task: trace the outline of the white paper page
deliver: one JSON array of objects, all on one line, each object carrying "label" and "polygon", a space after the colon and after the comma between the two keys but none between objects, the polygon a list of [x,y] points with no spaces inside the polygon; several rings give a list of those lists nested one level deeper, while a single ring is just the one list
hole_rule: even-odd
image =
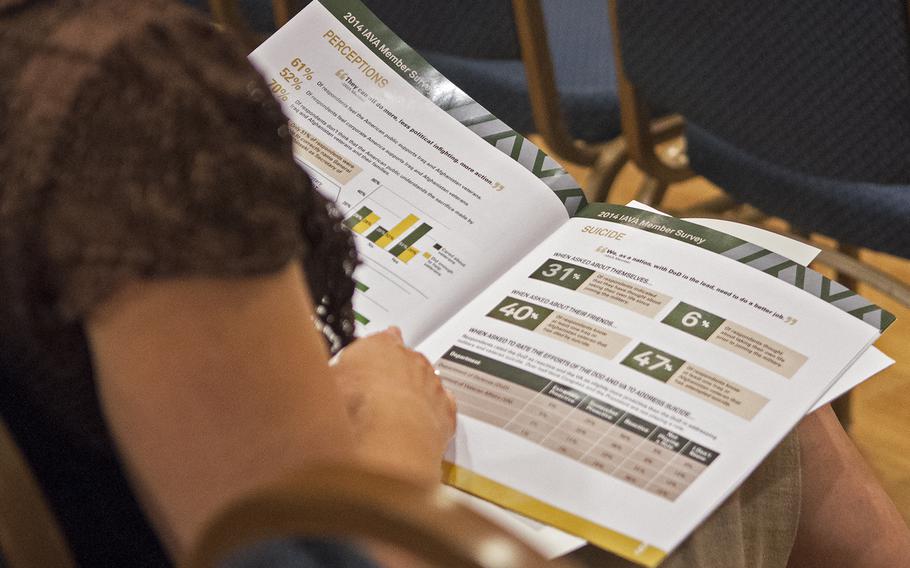
[{"label": "white paper page", "polygon": [[[817,247],[759,228],[726,220],[697,218],[686,218],[685,220],[718,230],[756,244],[793,260],[807,267],[813,261],[820,251]],[[894,360],[886,355],[874,346],[870,346],[860,357],[822,396],[811,409],[810,413],[829,403],[873,376],[894,364]],[[628,206],[659,213],[657,209],[633,200]]]},{"label": "white paper page", "polygon": [[[733,235],[778,253],[807,267],[819,253],[820,249],[767,230],[725,220],[713,219],[686,219],[686,220]],[[870,346],[859,358],[822,396],[811,409],[810,413],[829,403],[866,380],[894,364],[895,361],[874,346]]]},{"label": "white paper page", "polygon": [[756,227],[722,219],[700,218],[685,218],[684,220],[699,224],[740,238],[782,255],[804,266],[808,266],[820,252],[818,248],[770,231]]},{"label": "white paper page", "polygon": [[[536,522],[527,518],[453,488],[448,487],[454,498],[501,525],[504,528],[523,540],[547,558],[558,558],[587,544],[586,540],[542,523]],[[871,346],[835,383],[815,405],[810,412],[814,411],[835,399],[862,382],[893,364],[894,360],[875,348]]]},{"label": "white paper page", "polygon": [[[354,274],[358,287],[354,302],[359,334],[383,329],[392,323],[401,327],[408,343],[417,342],[492,281],[514,259],[520,257],[568,218],[566,208],[550,187],[521,164],[446,113],[394,70],[411,51],[400,43],[383,58],[364,41],[370,31],[357,22],[367,14],[359,3],[334,1],[333,6],[350,6],[350,12],[339,20],[320,2],[313,2],[251,54],[250,59],[271,86],[290,121],[289,135],[295,140],[295,154],[323,194],[333,200],[353,231],[362,263]],[[538,151],[529,142],[520,148],[525,152]]]},{"label": "white paper page", "polygon": [[[460,493],[468,504],[474,504],[478,510],[501,524],[529,542],[543,554],[550,558],[561,556],[584,545],[587,541],[541,523],[532,524],[528,519],[485,501]],[[687,218],[686,220],[724,232],[754,243],[805,265],[810,264],[821,250],[815,247],[760,228],[724,220]],[[893,360],[872,345],[860,357],[832,386],[813,407],[811,413],[893,364]],[[633,200],[628,206],[659,213],[656,209]]]},{"label": "white paper page", "polygon": [[487,501],[474,497],[469,494],[449,486],[443,486],[453,498],[498,524],[503,528],[532,547],[540,554],[550,559],[562,556],[585,545],[587,541],[547,525],[509,511]]},{"label": "white paper page", "polygon": [[810,413],[829,403],[870,378],[894,364],[894,360],[875,347],[871,345],[868,350],[861,355],[859,359],[845,371],[843,375],[827,390],[811,409]]},{"label": "white paper page", "polygon": [[[775,252],[804,266],[808,266],[817,256],[820,252],[819,248],[764,229],[745,224],[722,219],[704,218],[684,218],[684,220],[720,231],[758,245],[768,250]],[[667,215],[663,211],[633,199],[625,205],[647,211]]]},{"label": "white paper page", "polygon": [[[603,220],[572,219],[419,347],[436,363],[461,404],[459,430],[447,456],[472,491],[495,488],[488,498],[516,493],[533,498],[508,501],[511,508],[548,519],[547,506],[559,510],[565,528],[611,550],[618,533],[639,543],[624,555],[646,564],[673,548],[751,472],[844,369],[878,336],[878,330],[793,286],[738,262],[663,236]],[[675,440],[689,448],[649,464],[640,450],[655,451],[655,444],[634,434],[635,429],[672,446]],[[696,310],[695,327],[717,314],[711,342],[681,331]],[[584,294],[552,282],[563,276],[571,283],[576,274],[581,278]],[[662,323],[673,312],[676,326]],[[682,301],[698,309],[680,311]],[[752,348],[761,355],[743,355]]]}]

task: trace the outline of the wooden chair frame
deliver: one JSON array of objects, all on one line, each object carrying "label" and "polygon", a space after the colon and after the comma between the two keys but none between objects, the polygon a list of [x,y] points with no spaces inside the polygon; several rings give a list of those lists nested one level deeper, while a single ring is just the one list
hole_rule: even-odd
[{"label": "wooden chair frame", "polygon": [[277,538],[300,537],[368,539],[391,545],[435,566],[454,568],[570,568],[577,565],[565,560],[547,560],[488,520],[452,500],[439,490],[422,488],[400,479],[346,466],[325,466],[304,471],[284,481],[257,491],[226,509],[210,524],[192,552],[180,566],[184,568],[213,568],[237,548]]},{"label": "wooden chair frame", "polygon": [[[657,153],[657,145],[663,141],[656,137],[649,126],[652,120],[651,109],[625,74],[621,53],[620,31],[618,24],[616,0],[609,0],[609,9],[620,105],[622,132],[627,144],[629,157],[652,181],[643,185],[636,198],[643,203],[657,206],[661,201],[669,184],[692,178],[696,174],[685,164],[671,165],[665,162]],[[678,117],[680,135],[683,129],[682,119]]]},{"label": "wooden chair frame", "polygon": [[60,529],[27,462],[4,423],[0,420],[0,559],[0,564],[7,568],[75,568],[76,564]]},{"label": "wooden chair frame", "polygon": [[[628,137],[623,136],[602,144],[590,144],[571,138],[561,108],[543,12],[540,0],[512,0],[517,32],[529,88],[529,96],[535,125],[547,148],[556,156],[571,162],[592,168],[588,185],[596,201],[606,201],[613,182],[631,154]],[[644,135],[659,144],[682,135],[683,121],[678,117],[670,117],[651,122],[647,116],[641,124],[648,124]]]},{"label": "wooden chair frame", "polygon": [[[251,29],[248,24],[239,7],[237,0],[209,0],[209,9],[215,22],[236,32],[249,50],[255,49],[265,39]],[[273,17],[276,28],[280,28],[297,12],[299,3],[294,0],[271,0]]]}]

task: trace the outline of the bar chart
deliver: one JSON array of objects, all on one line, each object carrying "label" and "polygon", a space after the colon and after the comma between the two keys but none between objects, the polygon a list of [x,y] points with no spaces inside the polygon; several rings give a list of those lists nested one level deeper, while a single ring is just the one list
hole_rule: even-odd
[{"label": "bar chart", "polygon": [[453,234],[451,228],[427,211],[423,204],[414,202],[414,197],[384,185],[374,178],[367,183],[353,184],[346,195],[358,197],[341,203],[344,226],[353,234],[358,252],[359,263],[354,274],[357,284],[353,301],[354,315],[358,334],[362,335],[392,324],[401,325],[403,318],[412,317],[419,320],[418,314],[431,312],[437,308],[430,305],[430,299],[454,279],[458,279],[468,265],[464,245],[457,249],[447,244]]},{"label": "bar chart", "polygon": [[428,242],[426,246],[418,241],[428,241],[427,237],[436,223],[427,222],[427,216],[420,212],[412,211],[410,205],[402,202],[401,211],[393,211],[389,205],[390,201],[395,206],[395,200],[389,200],[390,191],[380,186],[361,201],[353,212],[344,220],[344,224],[356,234],[364,238],[402,263],[408,263],[415,258],[430,259],[435,251],[443,248],[440,243]]},{"label": "bar chart", "polygon": [[423,223],[412,231],[394,246],[389,252],[404,262],[408,262],[420,252],[414,245],[433,228],[427,223]]}]

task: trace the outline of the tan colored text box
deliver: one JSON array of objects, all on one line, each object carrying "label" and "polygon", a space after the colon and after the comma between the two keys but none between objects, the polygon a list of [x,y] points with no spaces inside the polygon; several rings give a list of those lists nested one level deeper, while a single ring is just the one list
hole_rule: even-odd
[{"label": "tan colored text box", "polygon": [[351,161],[343,156],[316,137],[292,122],[290,128],[295,149],[310,158],[312,162],[319,164],[321,172],[332,178],[342,185],[346,184],[363,170]]},{"label": "tan colored text box", "polygon": [[579,288],[580,292],[602,299],[611,303],[631,310],[648,317],[653,317],[666,305],[671,301],[671,297],[625,281],[609,277],[601,273],[595,273]]},{"label": "tan colored text box", "polygon": [[686,362],[673,376],[668,383],[747,420],[751,420],[768,402],[767,398],[744,387]]},{"label": "tan colored text box", "polygon": [[541,334],[564,342],[600,356],[611,359],[617,355],[621,349],[627,345],[631,339],[580,319],[555,312],[549,315],[535,331]]},{"label": "tan colored text box", "polygon": [[745,327],[727,320],[707,341],[726,349],[758,364],[786,378],[790,378],[808,361],[806,356]]}]

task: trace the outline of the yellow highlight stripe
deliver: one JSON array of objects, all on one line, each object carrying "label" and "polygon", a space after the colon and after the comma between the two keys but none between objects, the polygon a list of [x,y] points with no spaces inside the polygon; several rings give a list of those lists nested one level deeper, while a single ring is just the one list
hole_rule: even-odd
[{"label": "yellow highlight stripe", "polygon": [[374,243],[381,248],[387,247],[391,242],[397,238],[409,228],[417,222],[419,218],[413,214],[409,214],[406,218],[397,224]]},{"label": "yellow highlight stripe", "polygon": [[666,558],[667,553],[659,549],[627,536],[545,503],[476,473],[446,461],[443,465],[443,482],[521,514],[583,538],[595,545],[633,562],[649,568],[655,568]]},{"label": "yellow highlight stripe", "polygon": [[351,229],[356,233],[361,234],[368,229],[379,220],[379,216],[375,213],[371,212]]},{"label": "yellow highlight stripe", "polygon": [[420,251],[412,246],[407,249],[399,254],[398,257],[401,260],[406,263],[414,257]]}]

